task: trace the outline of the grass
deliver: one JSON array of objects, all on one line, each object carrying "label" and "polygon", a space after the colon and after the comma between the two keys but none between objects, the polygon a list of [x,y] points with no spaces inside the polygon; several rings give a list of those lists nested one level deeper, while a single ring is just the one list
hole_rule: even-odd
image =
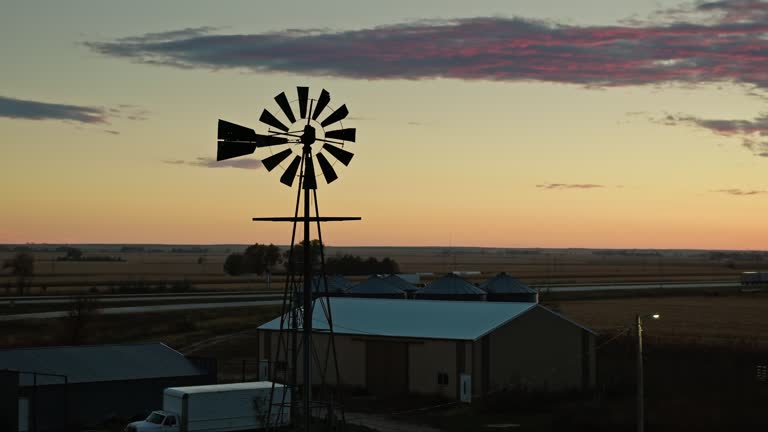
[{"label": "grass", "polygon": [[[215,336],[252,329],[272,318],[279,315],[280,306],[258,306],[260,307],[184,311],[180,312],[167,312],[125,315],[95,315],[88,318],[81,333],[83,337],[78,344],[99,344],[161,341],[177,349]],[[31,346],[69,345],[73,343],[72,338],[73,330],[70,319],[56,319],[32,320],[3,322],[3,330],[0,334],[0,348],[7,348]]]}]

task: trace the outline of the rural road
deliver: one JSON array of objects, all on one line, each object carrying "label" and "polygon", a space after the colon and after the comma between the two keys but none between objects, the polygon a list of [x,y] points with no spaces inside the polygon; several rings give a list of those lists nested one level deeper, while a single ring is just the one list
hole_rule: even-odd
[{"label": "rural road", "polygon": [[[182,294],[168,295],[103,295],[91,296],[98,299],[99,303],[111,303],[151,301],[177,301],[211,299],[245,299],[266,298],[270,297],[281,296],[282,292],[250,294],[238,293],[219,293],[201,294],[192,294],[186,295]],[[0,302],[0,306],[5,305],[9,305],[12,301],[14,305],[44,304],[66,304],[75,301],[79,297],[69,296],[36,296],[32,297],[17,297],[3,298]]]},{"label": "rural road", "polygon": [[719,288],[730,288],[742,285],[738,282],[698,282],[692,283],[656,282],[654,283],[641,283],[643,284],[632,283],[610,284],[612,283],[585,285],[538,285],[533,287],[546,292],[568,292],[591,291],[606,291],[625,290],[648,289],[662,289],[666,288],[673,289]]},{"label": "rural road", "polygon": [[[244,301],[212,303],[200,303],[159,305],[139,306],[104,308],[97,309],[98,313],[105,315],[116,315],[155,312],[191,310],[241,307],[281,305],[283,300],[264,300],[260,301]],[[69,311],[50,311],[48,312],[30,313],[10,315],[0,315],[0,321],[11,321],[31,319],[37,319],[60,318],[68,316]]]}]

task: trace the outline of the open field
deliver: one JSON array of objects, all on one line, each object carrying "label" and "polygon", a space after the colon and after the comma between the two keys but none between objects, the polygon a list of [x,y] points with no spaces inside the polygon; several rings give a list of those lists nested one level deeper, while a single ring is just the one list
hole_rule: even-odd
[{"label": "open field", "polygon": [[[736,281],[741,271],[768,268],[768,259],[763,263],[763,253],[737,255],[734,259],[716,252],[698,251],[606,251],[582,249],[518,249],[415,247],[328,247],[326,251],[328,257],[350,254],[380,259],[390,257],[400,264],[401,273],[432,273],[422,278],[424,283],[449,271],[481,272],[468,278],[473,282],[481,282],[498,272],[505,271],[532,285],[614,282],[637,282]],[[68,294],[86,291],[111,293],[137,286],[145,290],[154,290],[180,284],[189,285],[195,290],[247,290],[280,289],[285,281],[279,267],[268,285],[266,277],[253,275],[233,277],[224,273],[223,264],[229,252],[241,252],[245,246],[205,247],[195,253],[156,249],[151,252],[121,252],[118,246],[101,245],[83,249],[85,256],[107,256],[122,259],[112,262],[74,261],[57,261],[64,254],[53,251],[31,251],[35,258],[35,272],[29,283],[29,294]],[[12,294],[16,287],[16,280],[4,269],[0,274],[0,294]],[[0,262],[11,258],[15,252],[0,252]],[[355,282],[365,277],[351,277]]]}]

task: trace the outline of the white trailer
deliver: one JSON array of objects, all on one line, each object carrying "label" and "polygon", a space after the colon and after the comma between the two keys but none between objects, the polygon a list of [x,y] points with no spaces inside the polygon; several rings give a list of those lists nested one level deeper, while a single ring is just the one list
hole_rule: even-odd
[{"label": "white trailer", "polygon": [[274,383],[274,397],[270,411],[270,397],[273,386],[272,382],[262,381],[258,382],[212,385],[168,388],[164,390],[163,410],[153,411],[145,421],[131,423],[126,427],[125,432],[218,432],[255,431],[270,426],[287,425],[290,420],[290,392],[281,384]]}]

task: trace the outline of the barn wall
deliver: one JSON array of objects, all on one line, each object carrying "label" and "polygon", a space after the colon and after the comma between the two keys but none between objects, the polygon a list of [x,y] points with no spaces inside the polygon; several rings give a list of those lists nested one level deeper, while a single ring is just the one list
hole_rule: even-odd
[{"label": "barn wall", "polygon": [[485,391],[482,384],[483,363],[482,346],[482,340],[476,340],[471,345],[471,354],[472,358],[471,363],[471,367],[472,383],[472,395],[482,395]]},{"label": "barn wall", "polygon": [[[343,386],[363,388],[366,384],[366,348],[364,339],[357,336],[335,334],[334,338],[340,371],[343,371],[342,382]],[[290,360],[290,352],[285,350],[285,345],[278,350],[280,339],[278,331],[260,330],[259,335],[260,352],[262,353],[262,359],[269,359],[272,363],[276,360],[286,361],[286,357]],[[330,339],[329,335],[314,333],[313,342],[320,358],[325,362],[325,353]],[[328,370],[326,374],[326,383],[330,385],[336,385],[336,377],[333,365],[333,357],[331,356],[328,363]],[[313,375],[312,382],[317,385],[321,383],[319,365],[314,361]],[[302,364],[303,352],[299,349],[299,368],[297,372],[297,379],[302,382]],[[273,364],[271,374],[277,382],[284,382],[279,373],[275,371]],[[283,344],[290,345],[290,339],[286,334]]]},{"label": "barn wall", "polygon": [[585,367],[589,376],[594,377],[594,352],[594,337],[587,332],[587,340],[593,340],[584,345],[584,330],[570,322],[544,309],[537,307],[498,329],[489,335],[489,390],[509,387],[540,391],[562,391],[582,388],[585,376]]},{"label": "barn wall", "polygon": [[[413,393],[436,395],[452,398],[456,398],[456,381],[458,377],[456,370],[456,342],[445,340],[423,340],[423,343],[415,343],[409,344],[409,391]],[[448,384],[438,384],[438,373],[444,373],[448,375]]]}]

